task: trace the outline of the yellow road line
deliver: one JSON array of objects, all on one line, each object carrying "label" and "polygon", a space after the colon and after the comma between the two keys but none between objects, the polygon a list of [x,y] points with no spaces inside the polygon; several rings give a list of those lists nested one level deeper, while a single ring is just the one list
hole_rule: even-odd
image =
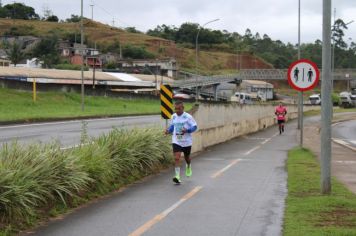
[{"label": "yellow road line", "polygon": [[234,165],[241,161],[241,159],[238,159],[234,160],[228,165],[222,169],[218,171],[211,176],[211,178],[215,179],[216,178],[223,174],[223,173]]},{"label": "yellow road line", "polygon": [[177,208],[183,203],[194,196],[197,193],[202,189],[202,186],[198,186],[184,196],[177,202],[167,209],[161,213],[155,216],[155,217],[148,221],[133,232],[128,236],[139,236],[146,232],[148,230],[154,225],[156,224],[163,219],[169,214]]}]

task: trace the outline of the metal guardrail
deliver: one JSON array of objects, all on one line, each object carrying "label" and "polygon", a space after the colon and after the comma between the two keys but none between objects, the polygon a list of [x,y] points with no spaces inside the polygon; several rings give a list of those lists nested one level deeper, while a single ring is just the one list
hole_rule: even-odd
[{"label": "metal guardrail", "polygon": [[186,88],[190,88],[203,87],[208,86],[217,85],[221,83],[228,82],[232,82],[237,80],[236,76],[234,77],[224,77],[220,78],[213,76],[209,77],[201,76],[197,76],[197,77],[193,79],[189,79],[177,81],[176,81],[170,85],[173,87],[182,88],[182,89]]},{"label": "metal guardrail", "polygon": [[[287,80],[287,74],[288,70],[286,69],[244,69],[239,71],[239,73],[227,75],[222,75],[214,76],[212,77],[218,79],[229,78],[238,78],[242,80]],[[334,74],[334,80],[356,80],[356,69],[335,69]],[[320,70],[320,74],[322,74],[322,70]]]}]

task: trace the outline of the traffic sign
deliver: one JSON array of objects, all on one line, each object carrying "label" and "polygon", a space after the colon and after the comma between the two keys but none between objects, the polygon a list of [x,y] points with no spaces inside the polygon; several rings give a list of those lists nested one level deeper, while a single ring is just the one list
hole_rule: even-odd
[{"label": "traffic sign", "polygon": [[288,70],[288,81],[291,87],[292,87],[296,90],[301,91],[301,92],[313,89],[318,84],[320,76],[320,72],[315,63],[309,60],[305,59],[301,59],[296,61],[291,64]]},{"label": "traffic sign", "polygon": [[172,89],[170,85],[161,85],[160,87],[160,91],[161,109],[161,114],[162,118],[168,120],[169,118],[170,120],[173,113],[173,93]]}]

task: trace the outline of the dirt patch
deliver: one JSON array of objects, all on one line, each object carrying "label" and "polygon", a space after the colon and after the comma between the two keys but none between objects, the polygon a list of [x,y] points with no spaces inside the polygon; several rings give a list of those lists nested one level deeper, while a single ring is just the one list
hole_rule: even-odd
[{"label": "dirt patch", "polygon": [[356,227],[356,210],[349,210],[344,208],[338,207],[331,211],[326,211],[321,213],[321,217],[320,222],[317,223],[316,226],[321,227],[331,227],[329,226],[338,227],[348,227],[353,228],[351,227]]}]

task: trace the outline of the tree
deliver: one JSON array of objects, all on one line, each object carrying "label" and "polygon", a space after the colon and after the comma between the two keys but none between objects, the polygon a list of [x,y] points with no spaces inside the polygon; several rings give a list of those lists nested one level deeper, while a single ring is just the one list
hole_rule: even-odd
[{"label": "tree", "polygon": [[142,32],[138,30],[134,27],[129,27],[125,28],[126,31],[132,33],[142,33]]},{"label": "tree", "polygon": [[181,25],[176,34],[176,41],[179,43],[190,43],[195,44],[196,36],[199,29],[199,25],[194,23],[185,23]]},{"label": "tree", "polygon": [[71,17],[71,18],[66,19],[66,22],[71,23],[75,23],[80,22],[81,18],[80,16],[72,14]]},{"label": "tree", "polygon": [[21,49],[21,45],[15,42],[14,42],[7,51],[6,50],[8,56],[12,63],[16,66],[19,62],[25,58],[25,56]]},{"label": "tree", "polygon": [[57,52],[58,44],[58,40],[57,36],[53,35],[53,36],[48,37],[41,40],[32,51],[32,55],[35,57],[40,58],[44,63],[43,62],[43,67],[47,68],[51,68],[53,65],[58,64],[60,60],[58,50]]},{"label": "tree", "polygon": [[344,35],[344,31],[342,30],[348,29],[347,25],[345,23],[342,19],[337,19],[332,27],[332,38],[335,44],[335,47],[338,47],[343,49],[347,48],[347,44],[346,43],[343,39]]},{"label": "tree", "polygon": [[59,20],[59,18],[57,16],[53,15],[49,16],[48,16],[46,20],[46,21],[53,22],[58,22]]},{"label": "tree", "polygon": [[8,4],[3,7],[4,9],[2,12],[2,14],[6,14],[1,17],[8,17],[12,19],[19,19],[28,20],[35,19],[39,19],[39,15],[35,12],[34,8],[24,5],[26,4],[20,3],[15,3],[11,4]]}]

